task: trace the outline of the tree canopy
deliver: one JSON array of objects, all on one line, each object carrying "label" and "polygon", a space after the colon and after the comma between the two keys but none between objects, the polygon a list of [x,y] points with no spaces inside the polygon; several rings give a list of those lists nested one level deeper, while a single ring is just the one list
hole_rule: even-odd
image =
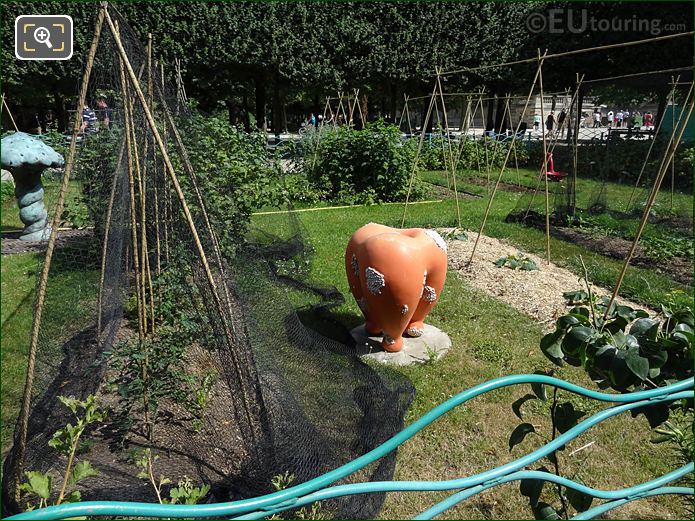
[{"label": "tree canopy", "polygon": [[[471,2],[276,2],[114,2],[111,7],[118,10],[143,42],[152,32],[156,56],[169,65],[179,58],[187,91],[207,110],[254,100],[257,118],[264,118],[267,94],[276,108],[293,99],[305,104],[306,109],[318,110],[320,97],[355,88],[385,108],[401,102],[404,92],[412,96],[430,92],[437,66],[447,70],[486,65],[535,56],[538,48],[554,52],[652,37],[651,32],[643,27],[632,30],[533,32],[527,22],[531,14],[571,13],[595,19],[631,18],[659,20],[664,34],[693,30],[693,7],[691,2],[631,4],[629,11],[612,3],[543,2],[513,3]],[[71,102],[75,94],[99,3],[95,2],[4,2],[2,11],[4,92],[12,104],[28,107],[54,106]],[[544,81],[549,89],[574,86],[576,72],[596,77],[692,64],[692,40],[682,40],[582,55],[575,58],[550,62],[544,69]],[[18,61],[13,55],[14,18],[19,14],[52,14],[72,15],[75,26],[75,53],[72,60],[64,62]],[[535,72],[535,64],[487,69],[475,74],[459,74],[446,77],[445,88],[452,91],[482,87],[499,94],[525,91]]]}]

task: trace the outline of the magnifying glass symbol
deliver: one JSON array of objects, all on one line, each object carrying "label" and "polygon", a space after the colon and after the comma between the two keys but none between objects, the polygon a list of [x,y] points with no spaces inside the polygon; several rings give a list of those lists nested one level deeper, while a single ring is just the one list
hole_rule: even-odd
[{"label": "magnifying glass symbol", "polygon": [[34,37],[37,42],[44,44],[50,49],[53,47],[50,41],[50,32],[44,27],[38,27],[34,32]]}]

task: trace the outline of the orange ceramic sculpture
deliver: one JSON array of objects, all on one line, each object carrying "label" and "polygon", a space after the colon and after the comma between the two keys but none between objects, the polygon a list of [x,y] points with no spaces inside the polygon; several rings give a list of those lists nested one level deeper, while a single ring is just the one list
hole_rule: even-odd
[{"label": "orange ceramic sculpture", "polygon": [[446,243],[436,231],[416,228],[410,229],[396,229],[374,223],[370,223],[357,230],[349,241],[345,255],[346,271],[351,291],[365,317],[367,332],[371,335],[383,334],[382,347],[388,352],[399,352],[403,346],[402,333],[417,337],[423,333],[425,318],[434,306],[440,295],[445,282],[447,266]]}]

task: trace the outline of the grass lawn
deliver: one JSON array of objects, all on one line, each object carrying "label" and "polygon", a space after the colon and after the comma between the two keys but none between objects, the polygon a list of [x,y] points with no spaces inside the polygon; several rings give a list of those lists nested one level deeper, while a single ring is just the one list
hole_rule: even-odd
[{"label": "grass lawn", "polygon": [[[676,283],[667,276],[648,269],[630,267],[621,288],[622,296],[658,309],[660,303],[679,306],[692,305],[692,287]],[[499,239],[504,239],[528,252],[545,255],[545,236],[543,231],[518,224],[504,222],[505,217],[515,208],[522,194],[500,190],[496,194],[485,229],[486,234]],[[580,275],[582,271],[579,255],[583,257],[589,271],[590,280],[601,286],[612,288],[622,266],[622,261],[609,258],[568,242],[551,237],[551,257],[553,262]],[[457,189],[479,194],[481,198],[460,197],[461,227],[478,231],[488,200],[485,187],[463,183],[463,187],[457,182]],[[406,226],[436,225],[440,226],[455,225],[455,203],[449,200],[442,203],[435,210],[424,204],[425,208],[409,207]],[[446,180],[443,172],[426,172],[421,176],[424,180],[446,187]],[[644,235],[658,236],[661,232],[658,226],[648,225]],[[392,217],[383,224],[399,225],[402,212]],[[379,215],[376,210],[374,220],[378,220]],[[630,233],[627,227],[624,233]]]},{"label": "grass lawn", "polygon": [[[449,276],[439,304],[430,316],[429,322],[445,330],[452,338],[453,348],[445,358],[434,364],[401,369],[414,383],[418,393],[405,421],[410,422],[457,392],[494,377],[549,368],[553,365],[543,357],[538,347],[543,332],[534,320],[468,286],[452,272]],[[442,418],[400,448],[395,480],[440,480],[470,475],[516,459],[542,443],[540,436],[531,436],[509,453],[508,436],[520,421],[512,414],[511,403],[528,392],[528,388],[503,389],[480,397]],[[647,422],[641,417],[635,420],[627,415],[610,420],[572,442],[559,458],[563,475],[582,479],[588,485],[607,489],[625,487],[656,477],[676,467],[666,446],[649,444],[650,432]],[[316,251],[311,274],[319,282],[335,285],[347,298],[346,303],[333,311],[349,327],[363,320],[349,293],[343,265],[344,248],[353,230],[371,221],[394,225],[400,222],[402,206],[376,206],[298,213],[299,219]],[[532,518],[530,510],[518,492],[518,484],[510,484],[482,493],[446,514],[446,518]],[[395,493],[388,496],[382,515],[384,519],[409,518],[446,496],[440,493]],[[667,517],[684,515],[679,502],[664,498],[633,503],[610,513],[614,518]],[[451,225],[455,215],[453,202],[417,205],[409,209],[408,225]],[[504,224],[497,213],[488,232],[533,247],[541,242],[542,234],[525,228]],[[617,264],[556,242],[554,247],[558,257],[582,253],[592,267],[601,266],[607,273],[617,269]],[[546,435],[549,431],[548,413],[537,403],[531,403],[524,419]],[[254,217],[254,224],[269,230],[281,230],[287,224],[283,215],[263,215]],[[581,370],[566,368],[555,373],[560,377],[591,388],[592,384]],[[481,200],[464,200],[464,226],[478,220]],[[590,413],[598,411],[602,406],[584,399],[572,398],[575,407]],[[591,446],[572,455],[572,451],[591,442]],[[549,486],[544,493],[545,500],[552,500]],[[670,284],[664,279],[662,291],[666,291]],[[514,202],[503,197],[506,207]]]},{"label": "grass lawn", "polygon": [[[2,410],[2,452],[8,448],[19,410],[24,385],[37,278],[40,268],[41,254],[17,254],[3,256],[1,269],[2,285],[1,312]],[[56,252],[47,290],[44,315],[40,334],[35,389],[40,389],[49,376],[47,367],[40,365],[42,361],[54,362],[63,356],[59,351],[65,341],[73,334],[91,322],[93,318],[84,318],[90,312],[98,281],[98,272],[79,269],[82,263],[70,258],[71,252],[61,253],[60,249]]]},{"label": "grass lawn", "polygon": [[[2,202],[2,232],[19,231],[25,227],[19,218],[19,210],[17,206],[17,202],[14,197],[10,197]],[[43,182],[45,194],[44,197],[45,205],[49,214],[49,221],[52,218],[60,187],[60,180],[44,178]],[[81,192],[80,183],[74,180],[69,182],[66,198],[66,205],[78,198]]]},{"label": "grass lawn", "polygon": [[[612,182],[603,182],[594,178],[578,177],[576,187],[577,207],[586,208],[596,201],[600,193],[604,198],[611,210],[625,212],[627,203],[632,195],[631,209],[637,207],[647,199],[648,189],[643,187],[638,188],[633,194],[634,185]],[[658,214],[669,211],[678,216],[693,216],[692,194],[675,191],[673,195],[673,207],[671,211],[671,200],[670,181],[665,180],[655,202],[655,210]],[[538,170],[527,168],[519,168],[518,171],[514,167],[505,169],[502,181],[509,184],[534,189],[539,189],[540,204],[544,197],[544,182],[539,183],[540,176]],[[487,194],[487,186],[488,172],[484,169],[480,171],[473,169],[464,169],[457,172],[457,188],[481,195]],[[446,174],[442,171],[424,171],[421,176],[424,180],[445,186],[447,186]],[[490,184],[493,185],[499,173],[499,168],[490,168]],[[551,192],[559,185],[550,183]]]},{"label": "grass lawn", "polygon": [[[529,372],[552,367],[537,348],[543,332],[535,321],[470,287],[451,272],[441,300],[428,321],[450,333],[454,347],[444,360],[430,365],[402,369],[418,389],[416,397],[405,421],[410,422],[458,391],[500,375]],[[540,437],[530,436],[510,453],[507,438],[519,421],[511,412],[511,402],[530,391],[525,387],[498,391],[477,399],[443,418],[400,448],[395,479],[445,479],[469,475],[515,459],[541,444]],[[581,478],[587,485],[603,488],[627,487],[660,475],[675,467],[667,446],[649,444],[650,431],[644,418],[633,420],[628,416],[611,420],[572,442],[560,458],[563,474]],[[3,449],[6,445],[14,424],[23,385],[38,257],[30,253],[2,257],[2,381]],[[316,252],[312,265],[312,275],[317,281],[337,286],[347,298],[345,304],[334,311],[348,327],[362,322],[360,312],[349,294],[343,264],[344,249],[351,234],[363,224],[372,221],[399,227],[403,210],[401,205],[376,206],[302,212],[297,215]],[[51,280],[50,317],[43,330],[54,333],[49,344],[57,347],[75,328],[82,329],[89,320],[80,320],[93,297],[97,272],[78,271],[65,264]],[[500,518],[531,517],[530,509],[518,493],[518,485],[506,485],[479,495],[449,513],[447,517],[478,518]],[[675,299],[688,302],[693,290],[652,271],[630,268],[621,294],[652,306]],[[543,232],[503,221],[506,215],[516,204],[519,193],[499,192],[485,233],[507,240],[528,252],[543,252],[545,241]],[[622,263],[559,240],[552,239],[553,260],[579,274],[581,253],[596,284],[611,287]],[[454,200],[409,206],[406,226],[438,227],[457,224]],[[433,493],[411,494],[390,494],[381,515],[385,518],[411,517],[445,496]],[[613,512],[612,517],[683,517],[681,503],[666,497],[635,502]],[[486,204],[485,198],[465,198],[460,201],[462,227],[477,230]],[[539,432],[548,433],[548,413],[536,403],[529,403],[525,420],[536,425]],[[254,216],[254,224],[273,233],[288,226],[285,214]],[[557,372],[560,377],[592,388],[583,372],[570,367]],[[575,407],[590,413],[601,408],[596,403],[574,398]],[[570,456],[571,451],[591,442],[591,446]]]}]

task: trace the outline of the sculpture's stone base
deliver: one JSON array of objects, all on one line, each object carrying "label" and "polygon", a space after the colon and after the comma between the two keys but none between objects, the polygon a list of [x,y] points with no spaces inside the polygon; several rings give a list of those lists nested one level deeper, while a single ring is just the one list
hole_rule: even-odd
[{"label": "sculpture's stone base", "polygon": [[23,234],[19,236],[19,240],[26,241],[36,242],[43,241],[48,241],[51,233],[51,228],[52,227],[48,226],[41,230],[38,230],[32,233]]},{"label": "sculpture's stone base", "polygon": [[448,335],[436,327],[426,324],[423,336],[415,338],[404,336],[403,341],[404,346],[401,351],[394,353],[385,352],[381,346],[382,336],[368,336],[363,324],[355,328],[350,332],[356,342],[358,356],[365,359],[387,364],[402,366],[436,361],[443,357],[451,347],[452,343]]}]

